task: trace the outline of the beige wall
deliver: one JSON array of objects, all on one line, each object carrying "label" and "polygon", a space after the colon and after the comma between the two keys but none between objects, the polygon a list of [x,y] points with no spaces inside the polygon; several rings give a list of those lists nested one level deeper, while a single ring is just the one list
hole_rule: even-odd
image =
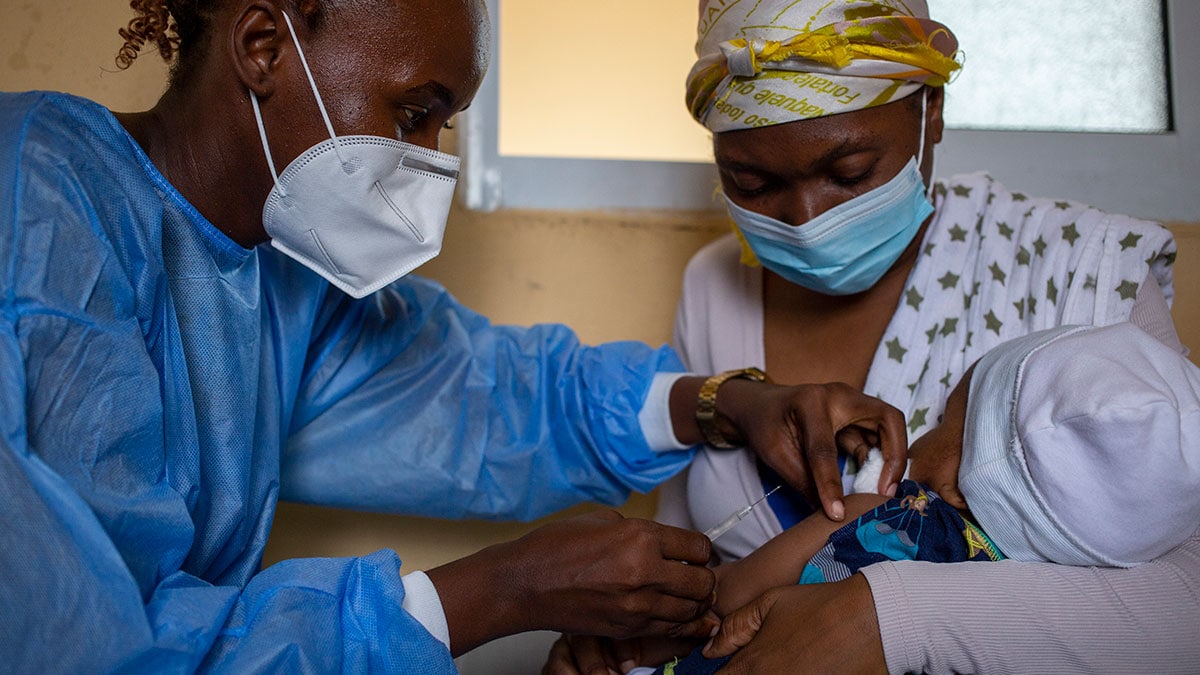
[{"label": "beige wall", "polygon": [[13,91],[40,89],[66,91],[91,98],[117,111],[143,110],[153,105],[164,88],[166,68],[156,54],[143,55],[129,71],[119,72],[113,60],[124,41],[116,33],[132,16],[128,1],[119,0],[0,0],[0,90]]},{"label": "beige wall", "polygon": [[1200,222],[1195,223],[1172,223],[1168,225],[1175,235],[1179,250],[1175,271],[1175,281],[1176,295],[1172,309],[1177,329],[1184,344],[1192,349],[1191,359],[1200,365]]},{"label": "beige wall", "polygon": [[[586,342],[633,338],[659,344],[669,339],[672,312],[684,263],[693,251],[724,230],[723,217],[714,213],[621,213],[515,212],[483,214],[458,210],[453,212],[443,255],[421,271],[443,282],[468,305],[503,323],[564,322],[576,328]],[[162,89],[165,70],[154,55],[146,55],[130,72],[116,73],[111,60],[121,42],[115,32],[128,19],[128,3],[121,0],[0,0],[4,21],[0,22],[0,90],[47,88],[82,93],[118,110],[144,109],[153,103]],[[425,568],[459,557],[490,543],[517,536],[529,526],[472,522],[453,523],[283,504],[266,555],[268,562],[300,555],[356,555],[387,547],[397,548],[413,568]],[[1200,223],[1172,225],[1180,244],[1175,315],[1186,344],[1200,344]],[[652,511],[652,499],[642,497],[625,506],[625,512],[645,516]]]}]

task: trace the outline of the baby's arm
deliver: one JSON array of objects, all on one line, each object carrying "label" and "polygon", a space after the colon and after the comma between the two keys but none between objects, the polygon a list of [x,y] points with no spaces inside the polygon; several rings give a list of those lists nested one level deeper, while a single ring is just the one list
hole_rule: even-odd
[{"label": "baby's arm", "polygon": [[844,521],[833,521],[819,511],[772,539],[742,560],[719,566],[716,570],[718,586],[715,610],[721,617],[753,600],[770,588],[796,584],[810,558],[824,547],[830,535],[860,516],[872,510],[887,501],[888,497],[872,494],[851,494],[844,498],[846,513]]}]

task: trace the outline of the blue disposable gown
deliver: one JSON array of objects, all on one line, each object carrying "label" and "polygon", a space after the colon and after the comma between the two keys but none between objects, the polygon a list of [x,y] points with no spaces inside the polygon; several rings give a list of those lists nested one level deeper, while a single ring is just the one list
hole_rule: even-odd
[{"label": "blue disposable gown", "polygon": [[344,671],[453,672],[449,651],[401,608],[400,559],[390,550],[355,559],[292,560],[259,570],[277,499],[444,517],[532,518],[583,500],[620,502],[631,489],[648,490],[686,464],[689,453],[652,453],[635,421],[654,373],[682,369],[674,353],[628,342],[586,348],[563,326],[497,327],[462,306],[434,283],[411,277],[358,302],[267,247],[245,251],[213,227],[169,184],[109,113],[95,104],[63,94],[0,95],[0,577],[0,668],[17,672]]}]

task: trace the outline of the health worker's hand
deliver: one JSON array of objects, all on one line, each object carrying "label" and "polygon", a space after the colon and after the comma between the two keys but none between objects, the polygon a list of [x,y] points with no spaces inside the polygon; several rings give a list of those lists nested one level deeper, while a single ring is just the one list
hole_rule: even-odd
[{"label": "health worker's hand", "polygon": [[491,546],[476,554],[429,571],[445,610],[451,639],[451,652],[457,655],[498,636],[533,630],[546,630],[620,638],[648,635],[683,636],[705,629],[700,624],[714,599],[715,574],[705,566],[711,557],[711,543],[701,534],[640,519],[627,519],[609,510],[549,523],[514,541]]},{"label": "health worker's hand", "polygon": [[652,637],[617,640],[592,636],[572,635],[562,635],[552,646],[547,662],[542,670],[542,675],[610,675],[614,673],[626,673],[635,667],[644,666],[654,667],[677,657],[682,657],[705,641],[718,624],[714,615],[711,623],[700,638],[658,638]]},{"label": "health worker's hand", "polygon": [[[813,506],[819,504],[829,518],[839,522],[844,516],[841,476],[837,460],[839,449],[864,463],[871,447],[878,447],[885,460],[878,489],[880,494],[891,496],[904,472],[907,460],[907,431],[903,414],[893,406],[842,383],[814,385],[783,386],[731,378],[720,386],[716,400],[717,426],[730,442],[748,447],[791,486],[802,492]],[[687,377],[679,379],[671,392],[671,413],[677,437],[683,442],[700,443],[703,439],[695,420],[696,401],[703,378]]]},{"label": "health worker's hand", "polygon": [[751,603],[725,617],[718,633],[703,651],[705,657],[716,658],[733,654],[733,659],[718,672],[725,675],[761,673],[793,672],[800,663],[806,672],[829,673],[886,673],[887,669],[872,593],[864,576],[857,574],[841,582],[780,587],[770,590]]}]

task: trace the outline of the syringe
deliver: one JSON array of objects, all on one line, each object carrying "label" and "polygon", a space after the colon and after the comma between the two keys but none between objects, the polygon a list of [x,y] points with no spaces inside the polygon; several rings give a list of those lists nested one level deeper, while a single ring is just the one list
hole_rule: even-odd
[{"label": "syringe", "polygon": [[732,528],[752,512],[755,508],[772,494],[781,488],[783,484],[780,484],[752,503],[732,514],[720,523],[707,530],[704,534],[712,541],[714,541]]}]

